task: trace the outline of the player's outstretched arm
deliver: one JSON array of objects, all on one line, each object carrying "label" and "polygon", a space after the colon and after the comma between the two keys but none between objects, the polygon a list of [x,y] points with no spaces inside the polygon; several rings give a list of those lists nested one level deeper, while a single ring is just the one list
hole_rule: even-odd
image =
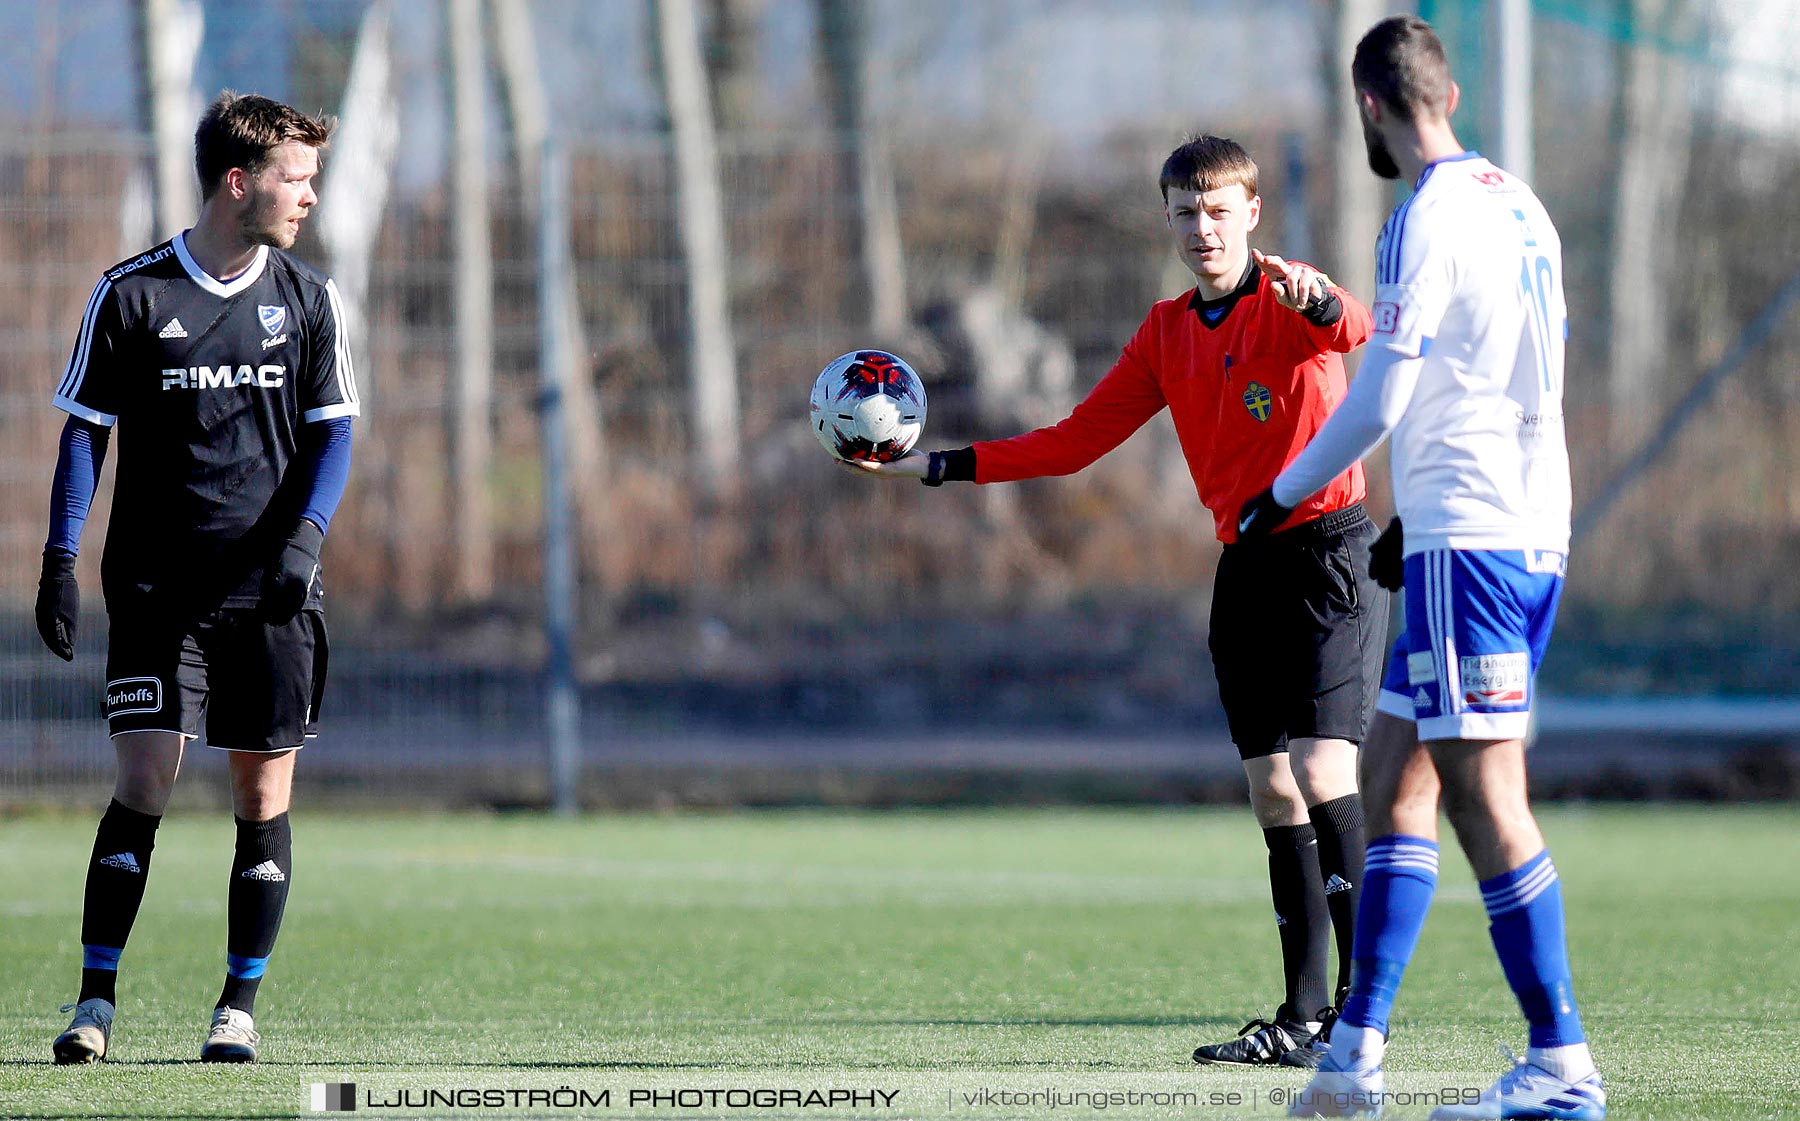
[{"label": "player's outstretched arm", "polygon": [[862,461],[848,462],[842,461],[845,468],[857,473],[893,479],[917,479],[925,485],[934,487],[953,481],[973,482],[975,478],[975,453],[972,447],[947,451],[911,452],[899,459],[884,463]]},{"label": "player's outstretched arm", "polygon": [[928,453],[914,452],[888,463],[853,462],[846,468],[883,477],[917,479],[930,486],[959,481],[994,483],[1077,473],[1111,451],[1167,405],[1151,366],[1139,355],[1140,339],[1152,325],[1148,319],[1111,369],[1063,421],[1006,439],[984,441],[966,448]]},{"label": "player's outstretched arm", "polygon": [[66,420],[61,436],[58,461],[52,487],[50,528],[44,551],[34,614],[39,635],[54,654],[68,662],[73,660],[79,612],[79,589],[75,574],[75,557],[105,455],[110,430],[72,416]]}]

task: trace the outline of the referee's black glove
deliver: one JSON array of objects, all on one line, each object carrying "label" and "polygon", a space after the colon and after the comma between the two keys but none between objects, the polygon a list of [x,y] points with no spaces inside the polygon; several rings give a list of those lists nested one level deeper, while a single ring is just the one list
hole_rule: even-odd
[{"label": "referee's black glove", "polygon": [[38,632],[51,652],[66,661],[72,661],[79,611],[79,590],[75,574],[75,556],[54,548],[45,550],[35,607],[35,616]]},{"label": "referee's black glove", "polygon": [[1236,535],[1240,541],[1267,535],[1284,522],[1292,512],[1292,508],[1280,505],[1274,498],[1271,485],[1244,505],[1240,510]]},{"label": "referee's black glove", "polygon": [[324,538],[324,532],[310,520],[302,518],[288,540],[278,559],[266,572],[262,596],[262,613],[268,621],[279,624],[291,621],[304,607],[318,578],[320,549]]},{"label": "referee's black glove", "polygon": [[1400,518],[1396,516],[1371,546],[1370,553],[1369,573],[1379,586],[1391,592],[1400,592],[1403,586],[1403,530]]}]

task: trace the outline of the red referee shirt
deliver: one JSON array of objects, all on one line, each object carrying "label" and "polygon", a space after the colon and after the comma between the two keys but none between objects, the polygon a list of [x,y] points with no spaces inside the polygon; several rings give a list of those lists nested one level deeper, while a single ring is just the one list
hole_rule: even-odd
[{"label": "red referee shirt", "polygon": [[[1369,310],[1340,288],[1333,287],[1343,312],[1332,325],[1321,327],[1277,303],[1269,280],[1253,264],[1243,285],[1222,300],[1201,303],[1197,288],[1178,298],[1156,303],[1111,370],[1063,422],[1011,438],[974,444],[976,483],[992,483],[1078,472],[1117,446],[1167,405],[1201,502],[1214,514],[1218,539],[1228,544],[1236,540],[1236,520],[1241,506],[1270,484],[1309,441],[1346,394],[1347,381],[1340,355],[1362,344],[1372,331]],[[1367,485],[1359,462],[1299,506],[1283,529],[1363,500]]]}]

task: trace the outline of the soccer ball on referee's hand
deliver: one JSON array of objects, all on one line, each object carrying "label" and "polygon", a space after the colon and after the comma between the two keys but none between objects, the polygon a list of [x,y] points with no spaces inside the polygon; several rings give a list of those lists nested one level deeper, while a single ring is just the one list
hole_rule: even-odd
[{"label": "soccer ball on referee's hand", "polygon": [[811,391],[810,420],[816,437],[829,453],[842,460],[888,462],[907,454],[919,440],[926,417],[926,393],[917,372],[901,358],[880,350],[856,350],[838,357],[820,373]]}]

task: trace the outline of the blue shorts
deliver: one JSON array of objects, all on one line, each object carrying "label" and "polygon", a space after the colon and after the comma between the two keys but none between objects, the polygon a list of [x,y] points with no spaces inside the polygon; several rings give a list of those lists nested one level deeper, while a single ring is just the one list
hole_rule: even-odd
[{"label": "blue shorts", "polygon": [[1501,740],[1523,738],[1527,732],[1535,676],[1548,644],[1567,566],[1564,554],[1545,551],[1438,550],[1408,556],[1404,562],[1405,631],[1395,642],[1377,707],[1382,712],[1417,723],[1420,740]]}]

